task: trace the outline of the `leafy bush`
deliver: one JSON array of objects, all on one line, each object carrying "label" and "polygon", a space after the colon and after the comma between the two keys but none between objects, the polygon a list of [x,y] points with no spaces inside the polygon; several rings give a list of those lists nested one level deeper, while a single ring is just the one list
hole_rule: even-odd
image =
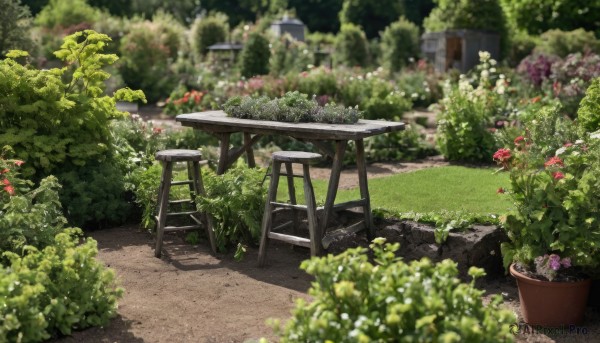
[{"label": "leafy bush", "polygon": [[363,67],[367,65],[368,59],[368,44],[365,34],[361,28],[353,24],[348,23],[342,25],[340,31],[336,37],[335,44],[334,60],[336,64],[338,64],[352,67],[357,66]]},{"label": "leafy bush", "polygon": [[399,248],[399,244],[383,244],[386,240],[377,238],[371,246],[376,259],[374,265],[370,262],[365,248],[350,249],[339,255],[311,259],[302,263],[301,268],[316,278],[309,292],[313,300],[309,303],[303,299],[299,299],[293,312],[293,318],[281,329],[276,321],[274,325],[283,342],[339,342],[404,341],[451,342],[469,341],[474,342],[506,342],[514,339],[508,328],[516,319],[512,312],[500,307],[502,296],[496,296],[485,307],[482,301],[483,291],[474,287],[474,281],[478,277],[486,275],[482,269],[472,267],[468,272],[475,279],[468,284],[459,282],[457,265],[449,259],[435,265],[427,259],[405,263],[394,254]]},{"label": "leafy bush", "polygon": [[203,173],[203,178],[206,191],[206,197],[197,197],[197,210],[210,214],[214,219],[214,227],[217,246],[220,251],[226,251],[231,245],[237,245],[238,250],[236,255],[243,254],[243,244],[257,242],[261,232],[261,225],[267,189],[263,186],[264,170],[244,167],[236,167],[228,170],[225,174],[219,175],[209,170]]},{"label": "leafy bush", "polygon": [[556,29],[545,32],[540,36],[540,42],[537,48],[539,51],[546,54],[555,55],[563,58],[572,53],[581,53],[586,51],[598,53],[600,52],[600,41],[596,39],[593,32],[588,32],[583,29],[579,29],[567,32]]},{"label": "leafy bush", "polygon": [[596,77],[586,91],[586,96],[581,100],[577,115],[577,119],[580,126],[585,132],[593,132],[600,129],[600,77]]},{"label": "leafy bush", "polygon": [[271,100],[266,97],[231,97],[223,106],[223,110],[230,116],[245,119],[266,120],[290,122],[344,123],[351,124],[355,123],[361,118],[361,112],[356,108],[345,108],[331,103],[324,106],[320,106],[315,98],[308,100],[306,94],[302,94],[298,92],[288,92],[283,97]]},{"label": "leafy bush", "polygon": [[50,0],[49,2],[36,17],[35,22],[38,25],[48,29],[54,29],[58,27],[67,28],[83,23],[90,24],[94,22],[101,15],[99,11],[93,7],[87,4],[85,0]]},{"label": "leafy bush", "polygon": [[22,6],[20,0],[0,0],[0,7],[2,10],[0,13],[0,20],[3,24],[0,28],[0,57],[4,57],[7,52],[13,49],[28,50],[32,44],[31,40],[29,37],[29,31],[31,24],[31,15],[28,7]]},{"label": "leafy bush", "polygon": [[120,45],[121,61],[119,65],[119,69],[127,86],[143,90],[149,101],[153,102],[165,97],[175,86],[179,80],[171,66],[175,61],[181,46],[181,38],[183,34],[183,28],[175,19],[164,14],[154,16],[153,21],[147,21],[135,22],[130,25],[130,30],[121,39]]},{"label": "leafy bush", "polygon": [[[586,90],[589,86],[594,78],[600,77],[600,55],[592,53],[580,54],[582,53],[575,53],[567,56],[564,60],[555,62],[552,66],[551,85],[551,90],[547,90],[553,97],[559,99],[563,108],[563,112],[573,118],[575,117],[579,103],[584,96]],[[550,89],[550,81],[546,86]]]},{"label": "leafy bush", "polygon": [[435,103],[443,97],[442,88],[440,85],[439,77],[427,70],[428,66],[420,62],[419,63],[424,67],[419,67],[414,70],[405,70],[399,74],[396,80],[397,88],[407,95],[409,95],[415,107],[427,108],[431,104]]},{"label": "leafy bush", "polygon": [[394,22],[383,31],[381,38],[382,50],[383,54],[382,59],[383,64],[390,70],[394,72],[398,71],[409,63],[409,59],[418,57],[420,50],[420,44],[419,29],[416,25],[402,17],[398,21]]},{"label": "leafy bush", "polygon": [[537,46],[539,41],[539,37],[530,35],[522,31],[513,32],[510,37],[510,46],[506,58],[506,59],[511,67],[518,66],[521,61],[532,53]]},{"label": "leafy bush", "polygon": [[241,53],[240,59],[242,76],[247,78],[258,75],[264,75],[269,73],[269,61],[271,53],[269,46],[269,42],[260,32],[252,32],[249,36]]},{"label": "leafy bush", "polygon": [[290,72],[302,72],[312,67],[315,62],[314,55],[309,49],[306,43],[298,41],[286,35],[272,42],[272,51],[270,63],[270,72],[274,75],[281,75]]},{"label": "leafy bush", "polygon": [[147,168],[138,168],[134,170],[129,178],[130,182],[128,185],[129,190],[133,191],[135,199],[135,203],[142,209],[141,224],[141,228],[149,229],[153,227],[155,223],[154,217],[156,214],[156,209],[158,202],[158,188],[159,188],[162,171],[162,167],[158,164],[154,164]]},{"label": "leafy bush", "polygon": [[393,0],[343,0],[342,8],[338,15],[342,26],[349,23],[355,24],[364,28],[367,37],[372,38],[377,37],[381,31],[392,22],[397,19],[405,13],[405,3]]},{"label": "leafy bush", "polygon": [[105,268],[103,264],[95,259],[98,251],[96,242],[92,239],[85,239],[83,244],[79,245],[81,233],[80,229],[70,229],[56,235],[53,244],[41,250],[31,247],[26,248],[27,254],[23,257],[11,252],[5,253],[10,262],[7,267],[0,267],[0,342],[40,342],[58,334],[69,335],[73,329],[81,329],[91,326],[105,325],[110,318],[116,315],[117,299],[121,297],[123,290],[115,287],[115,276],[113,271]]},{"label": "leafy bush", "polygon": [[178,114],[196,112],[202,111],[210,107],[210,103],[207,104],[207,100],[210,100],[210,97],[204,97],[209,93],[195,90],[188,91],[185,87],[179,87],[173,91],[167,99],[164,113],[173,116]]},{"label": "leafy bush", "polygon": [[541,87],[542,83],[549,78],[552,73],[552,65],[560,59],[553,55],[548,55],[537,53],[532,53],[523,59],[519,64],[517,71],[528,81],[535,87]]},{"label": "leafy bush", "polygon": [[227,17],[222,15],[218,16],[213,16],[215,15],[197,19],[194,23],[191,29],[191,35],[192,45],[194,48],[196,54],[201,57],[205,56],[208,51],[208,47],[214,44],[227,41],[228,33]]},{"label": "leafy bush", "polygon": [[0,156],[0,183],[2,187],[0,197],[0,261],[4,260],[2,253],[8,251],[21,254],[26,245],[43,248],[52,243],[56,234],[61,232],[66,220],[63,216],[58,194],[60,186],[55,177],[51,176],[42,180],[38,188],[31,190],[31,182],[21,179],[17,171],[20,165],[25,162],[18,160],[6,160]]},{"label": "leafy bush", "polygon": [[338,91],[336,76],[332,70],[322,67],[318,67],[304,73],[301,73],[298,82],[298,90],[302,93],[313,95],[333,97]]}]

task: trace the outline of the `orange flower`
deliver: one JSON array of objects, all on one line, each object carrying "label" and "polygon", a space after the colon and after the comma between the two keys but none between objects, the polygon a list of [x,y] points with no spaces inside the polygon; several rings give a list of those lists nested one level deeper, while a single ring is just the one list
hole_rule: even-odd
[{"label": "orange flower", "polygon": [[8,194],[9,192],[9,196],[10,194],[11,196],[15,194],[14,188],[12,186],[8,185],[9,186],[5,186],[4,189]]},{"label": "orange flower", "polygon": [[548,160],[544,165],[546,167],[557,165],[561,167],[565,166],[564,165],[563,161],[558,157],[555,156]]}]

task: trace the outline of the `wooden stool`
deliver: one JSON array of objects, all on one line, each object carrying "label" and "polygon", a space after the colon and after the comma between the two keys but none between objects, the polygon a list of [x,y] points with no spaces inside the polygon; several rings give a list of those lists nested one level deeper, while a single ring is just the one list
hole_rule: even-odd
[{"label": "wooden stool", "polygon": [[[273,239],[282,241],[293,244],[310,248],[312,256],[320,254],[322,249],[321,244],[321,240],[322,236],[319,231],[319,227],[317,222],[315,198],[309,170],[309,163],[323,158],[320,154],[315,153],[292,151],[282,151],[273,153],[272,158],[272,173],[262,224],[262,229],[258,262],[259,266],[263,266],[265,262],[266,252],[269,239]],[[281,175],[287,176],[290,203],[281,203],[276,201],[281,166],[282,162],[286,168],[286,173]],[[293,212],[292,220],[275,228],[272,228],[273,215],[276,207],[285,208],[290,208]],[[296,210],[307,210],[309,239],[297,236],[298,224]],[[306,205],[297,205],[295,194],[294,177],[302,177],[304,182],[304,192]],[[303,175],[293,175],[292,163],[302,164],[303,168]],[[293,235],[284,234],[273,232],[291,225],[293,225]]]},{"label": "wooden stool", "polygon": [[[202,156],[200,151],[192,150],[175,149],[173,150],[165,150],[157,152],[155,156],[156,160],[160,161],[163,167],[158,196],[159,201],[158,206],[158,214],[155,218],[157,223],[157,234],[155,252],[155,257],[160,257],[164,232],[199,229],[205,227],[211,246],[212,252],[216,254],[216,242],[212,222],[212,218],[208,215],[202,214],[195,210],[190,211],[169,213],[169,204],[176,204],[189,203],[196,209],[195,199],[196,195],[205,195],[201,174],[200,163]],[[190,199],[169,201],[169,196],[170,188],[175,185],[189,185],[190,195]],[[173,171],[173,164],[177,162],[187,162],[188,180],[184,181],[172,181]],[[173,216],[188,216],[198,225],[180,226],[165,226],[167,217]]]}]

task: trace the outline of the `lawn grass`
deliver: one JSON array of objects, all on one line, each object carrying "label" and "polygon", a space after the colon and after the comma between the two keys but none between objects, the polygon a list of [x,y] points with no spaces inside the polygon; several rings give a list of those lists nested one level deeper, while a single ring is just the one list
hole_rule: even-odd
[{"label": "lawn grass", "polygon": [[[494,173],[495,169],[489,168],[473,168],[458,166],[448,166],[427,169],[378,178],[369,179],[369,187],[372,208],[382,208],[396,212],[428,212],[444,210],[453,211],[462,211],[475,214],[502,213],[511,207],[510,198],[506,195],[496,193],[499,187],[507,188],[509,184],[508,174],[504,173]],[[318,204],[324,204],[327,187],[327,180],[312,180]],[[360,198],[358,189],[338,190],[336,203]],[[278,194],[280,200],[287,199],[287,188],[285,180],[281,180]],[[296,189],[299,203],[303,203],[302,181],[298,179]]]}]

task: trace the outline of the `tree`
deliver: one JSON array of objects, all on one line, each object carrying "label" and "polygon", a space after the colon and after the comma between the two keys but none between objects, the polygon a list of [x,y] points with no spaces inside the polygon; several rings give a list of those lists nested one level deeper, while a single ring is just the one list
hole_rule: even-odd
[{"label": "tree", "polygon": [[569,31],[581,28],[587,31],[595,32],[596,37],[600,37],[600,1],[596,0],[587,1],[577,0],[502,0],[502,4],[511,23],[515,24],[517,28],[526,30],[529,34],[540,34],[550,29],[559,29],[565,31]]},{"label": "tree", "polygon": [[4,57],[7,52],[12,49],[24,50],[28,50],[31,44],[31,40],[29,38],[29,29],[31,25],[31,15],[28,8],[26,6],[22,6],[20,0],[0,0],[0,7],[2,10],[0,13],[0,57]]},{"label": "tree", "polygon": [[82,23],[93,23],[99,16],[99,10],[87,4],[85,0],[51,0],[42,10],[35,19],[35,23],[45,28],[52,29],[59,27],[67,28]]},{"label": "tree", "polygon": [[227,17],[223,15],[219,16],[211,16],[197,19],[194,23],[191,34],[192,40],[192,46],[194,47],[195,53],[199,56],[205,56],[208,50],[208,47],[216,43],[227,41],[228,32]]},{"label": "tree", "polygon": [[403,0],[344,0],[342,8],[339,14],[341,24],[349,23],[353,23],[362,27],[365,31],[366,36],[369,38],[377,37],[384,28],[404,14]]},{"label": "tree", "polygon": [[349,23],[345,24],[342,24],[340,31],[336,37],[334,58],[336,63],[348,66],[366,66],[368,59],[368,43],[364,32],[359,26]]},{"label": "tree", "polygon": [[420,51],[419,40],[419,29],[415,24],[402,17],[399,20],[393,23],[385,29],[381,36],[382,52],[382,60],[384,65],[394,72],[399,70],[407,64],[410,58],[414,58],[418,56]]},{"label": "tree", "polygon": [[258,32],[254,32],[249,35],[241,54],[241,75],[247,78],[255,76],[268,74],[269,70],[270,51],[269,42],[265,36]]}]

